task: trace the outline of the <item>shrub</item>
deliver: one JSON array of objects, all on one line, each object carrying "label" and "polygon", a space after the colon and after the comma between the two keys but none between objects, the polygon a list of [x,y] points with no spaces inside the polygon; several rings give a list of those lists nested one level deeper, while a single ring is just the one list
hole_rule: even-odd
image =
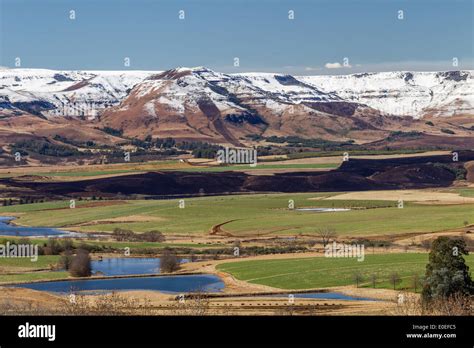
[{"label": "shrub", "polygon": [[140,239],[147,242],[163,242],[165,241],[165,237],[164,236],[160,231],[154,230],[153,231],[149,231],[144,233],[140,235],[139,236]]},{"label": "shrub", "polygon": [[442,131],[441,132],[448,134],[455,134],[455,132],[449,129],[444,128],[440,130]]},{"label": "shrub", "polygon": [[118,241],[129,241],[134,239],[135,237],[135,235],[133,231],[125,229],[117,228],[115,228],[112,234],[114,238]]},{"label": "shrub", "polygon": [[91,275],[91,260],[88,251],[82,249],[78,249],[75,256],[73,257],[69,267],[70,274],[75,277],[87,277]]},{"label": "shrub", "polygon": [[170,249],[166,248],[161,256],[160,265],[161,272],[165,273],[169,273],[177,271],[180,267],[180,260],[176,254],[175,250]]},{"label": "shrub", "polygon": [[59,267],[67,271],[70,269],[71,264],[74,257],[72,254],[72,252],[68,250],[61,257],[59,261]]}]

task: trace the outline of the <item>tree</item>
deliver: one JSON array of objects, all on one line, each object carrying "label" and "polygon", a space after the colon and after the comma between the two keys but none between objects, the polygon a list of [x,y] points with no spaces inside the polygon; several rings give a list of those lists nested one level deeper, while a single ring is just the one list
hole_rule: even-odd
[{"label": "tree", "polygon": [[91,265],[91,261],[88,250],[78,249],[70,264],[69,269],[71,275],[75,277],[86,277],[90,276],[92,272]]},{"label": "tree", "polygon": [[417,289],[420,282],[419,275],[415,273],[414,273],[412,277],[412,284],[415,294],[417,291]]},{"label": "tree", "polygon": [[68,250],[72,250],[73,246],[73,242],[71,238],[64,238],[62,241],[62,248],[67,251]]},{"label": "tree", "polygon": [[165,248],[163,253],[160,259],[160,266],[161,272],[165,273],[169,273],[177,271],[180,267],[180,260],[177,256],[175,251],[171,249],[167,248]]},{"label": "tree", "polygon": [[371,280],[373,288],[377,287],[376,286],[377,279],[377,275],[376,274],[372,274],[371,276]]},{"label": "tree", "polygon": [[427,240],[423,240],[421,243],[421,246],[427,250],[427,251],[430,250],[432,242],[431,244],[431,241],[426,239]]},{"label": "tree", "polygon": [[142,234],[141,237],[144,241],[151,242],[163,242],[165,241],[165,237],[164,236],[160,231],[154,230],[153,231],[149,231]]},{"label": "tree", "polygon": [[43,248],[45,256],[46,255],[58,255],[60,251],[60,246],[58,242],[55,238],[49,238],[44,248]]},{"label": "tree", "polygon": [[436,299],[446,299],[456,294],[469,296],[474,294],[474,285],[469,272],[469,268],[466,264],[463,255],[469,255],[464,239],[451,239],[447,237],[440,237],[433,241],[429,257],[429,262],[426,267],[425,281],[422,292],[422,299],[425,304]]},{"label": "tree", "polygon": [[353,276],[354,280],[358,289],[359,285],[363,280],[363,275],[359,272],[355,272]]},{"label": "tree", "polygon": [[74,257],[72,254],[73,253],[69,250],[66,250],[59,260],[59,264],[60,268],[62,268],[67,271],[70,269],[71,264]]},{"label": "tree", "polygon": [[389,277],[390,281],[393,285],[393,289],[395,290],[396,289],[396,285],[400,283],[401,281],[401,279],[398,273],[396,272],[392,272]]},{"label": "tree", "polygon": [[135,239],[135,235],[133,231],[125,229],[119,228],[115,228],[112,234],[114,238],[118,241],[130,241]]},{"label": "tree", "polygon": [[336,235],[336,232],[334,228],[330,227],[323,227],[318,229],[317,234],[321,237],[323,245],[325,246],[332,240],[330,239],[334,239]]}]

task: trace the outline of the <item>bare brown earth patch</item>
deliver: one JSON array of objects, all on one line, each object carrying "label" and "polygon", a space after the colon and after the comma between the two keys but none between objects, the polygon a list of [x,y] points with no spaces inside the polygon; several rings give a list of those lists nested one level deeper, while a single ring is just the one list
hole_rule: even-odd
[{"label": "bare brown earth patch", "polygon": [[115,205],[130,204],[126,201],[120,200],[113,200],[115,201],[111,201],[93,202],[87,203],[79,206],[76,208],[85,208],[98,207],[111,206]]},{"label": "bare brown earth patch", "polygon": [[401,199],[404,201],[408,201],[427,204],[453,204],[474,203],[474,197],[462,197],[459,193],[449,192],[445,192],[434,190],[426,190],[383,190],[365,191],[345,193],[329,197],[323,199],[338,200],[382,200],[397,201]]},{"label": "bare brown earth patch", "polygon": [[[473,241],[474,239],[474,226],[469,226],[464,228],[456,230],[450,231],[446,231],[426,233],[422,233],[414,235],[408,236],[403,236],[401,239],[399,235],[398,238],[394,239],[395,243],[399,245],[408,246],[414,244],[419,244],[425,241],[432,241],[439,237],[443,236],[452,237],[458,237]],[[466,233],[470,231],[470,233]]]},{"label": "bare brown earth patch", "polygon": [[31,305],[36,307],[45,309],[63,304],[65,300],[62,297],[50,294],[50,293],[38,291],[30,289],[4,287],[0,287],[0,302],[4,302],[8,304],[25,305],[29,306]]},{"label": "bare brown earth patch", "polygon": [[467,171],[466,178],[467,181],[471,183],[474,183],[474,161],[468,161],[470,162],[466,162],[465,167]]},{"label": "bare brown earth patch", "polygon": [[79,224],[75,224],[74,227],[92,226],[94,225],[103,224],[126,223],[150,222],[153,221],[166,221],[167,219],[160,217],[149,216],[143,215],[132,215],[128,216],[96,220],[95,220],[84,223]]},{"label": "bare brown earth patch", "polygon": [[223,230],[222,227],[224,225],[231,222],[236,221],[234,218],[233,220],[229,220],[225,222],[212,226],[209,233],[211,235],[221,235],[229,237],[233,237],[235,236],[228,232]]}]

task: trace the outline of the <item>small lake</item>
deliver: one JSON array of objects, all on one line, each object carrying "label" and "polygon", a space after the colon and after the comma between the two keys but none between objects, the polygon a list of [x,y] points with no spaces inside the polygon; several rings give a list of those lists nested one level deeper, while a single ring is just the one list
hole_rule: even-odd
[{"label": "small lake", "polygon": [[15,219],[15,217],[7,216],[0,216],[0,235],[7,236],[32,237],[51,237],[49,236],[58,237],[79,237],[84,234],[66,231],[53,228],[45,227],[33,227],[15,226],[9,222]]},{"label": "small lake", "polygon": [[[336,292],[315,292],[313,293],[299,293],[291,294],[295,297],[293,298],[319,299],[342,300],[367,301],[379,301],[371,298],[359,297],[354,297],[340,293]],[[278,294],[276,295],[271,295],[274,297],[288,297],[290,294]]]},{"label": "small lake", "polygon": [[104,279],[70,280],[20,284],[14,286],[36,290],[61,293],[80,292],[102,292],[136,290],[151,290],[169,293],[186,293],[195,291],[218,292],[224,289],[224,284],[218,276],[209,274],[201,275],[184,275],[153,277],[140,277],[124,278]]},{"label": "small lake", "polygon": [[342,208],[299,208],[294,210],[301,211],[320,212],[338,212],[349,211],[352,209]]},{"label": "small lake", "polygon": [[[160,258],[143,258],[123,257],[121,258],[105,258],[101,261],[97,260],[93,260],[91,263],[93,273],[95,274],[99,272],[106,276],[130,275],[143,274],[160,274]],[[181,263],[186,263],[190,261],[187,259],[181,259]]]}]

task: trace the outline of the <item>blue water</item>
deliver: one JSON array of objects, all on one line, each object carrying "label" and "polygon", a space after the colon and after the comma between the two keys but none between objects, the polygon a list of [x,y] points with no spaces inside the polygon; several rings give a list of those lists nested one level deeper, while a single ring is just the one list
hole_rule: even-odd
[{"label": "blue water", "polygon": [[8,223],[16,218],[12,217],[6,216],[0,216],[0,235],[7,236],[33,237],[47,237],[52,236],[56,237],[75,236],[80,236],[81,234],[76,233],[72,232],[64,231],[58,229],[45,227],[28,227],[16,226]]},{"label": "blue water", "polygon": [[352,209],[340,208],[299,208],[294,210],[301,211],[320,212],[338,212],[349,211]]},{"label": "blue water", "polygon": [[224,284],[218,276],[212,275],[179,275],[175,276],[122,278],[106,279],[71,280],[22,284],[14,285],[17,287],[27,288],[36,290],[62,293],[66,293],[84,291],[115,291],[138,290],[152,290],[171,293],[183,293],[197,291],[214,292],[218,292],[224,289]]},{"label": "blue water", "polygon": [[[344,300],[377,301],[376,299],[367,298],[359,297],[354,297],[346,295],[341,293],[333,292],[316,292],[312,293],[297,293],[293,294],[294,298],[300,298],[321,299],[325,299]],[[288,297],[288,295],[282,294],[277,294],[279,295],[274,295],[272,296],[279,297]]]},{"label": "blue water", "polygon": [[[131,275],[140,274],[156,274],[160,273],[160,258],[138,258],[124,257],[122,258],[105,258],[101,261],[95,260],[91,262],[92,269],[93,273],[101,272],[105,276]],[[189,261],[188,259],[182,259],[180,263],[185,263]]]}]

